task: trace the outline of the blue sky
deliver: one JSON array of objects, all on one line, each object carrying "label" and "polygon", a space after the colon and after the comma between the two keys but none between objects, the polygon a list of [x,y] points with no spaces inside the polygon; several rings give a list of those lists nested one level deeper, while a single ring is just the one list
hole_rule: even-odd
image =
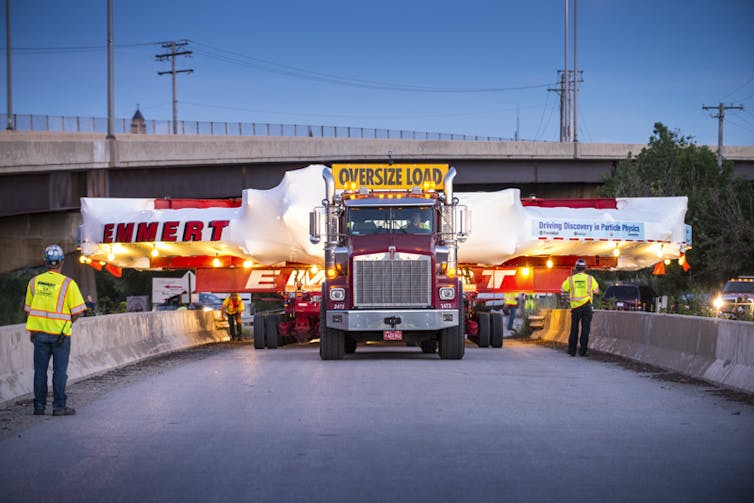
[{"label": "blue sky", "polygon": [[[169,62],[155,62],[155,55],[164,51],[158,42],[188,39],[192,58],[178,58],[178,68],[192,68],[195,73],[178,76],[179,119],[351,126],[513,137],[518,125],[520,139],[558,141],[558,95],[548,91],[563,64],[564,0],[468,0],[461,2],[410,0],[382,0],[378,2],[332,1],[114,0],[115,116],[131,118],[138,102],[146,119],[172,118],[170,77],[156,74],[169,68]],[[745,106],[743,111],[728,111],[725,121],[725,144],[754,146],[754,0],[579,0],[578,64],[584,73],[579,95],[579,140],[586,142],[646,143],[657,120],[704,144],[717,144],[717,122],[701,106],[722,102]],[[106,0],[11,0],[13,61],[13,112],[19,114],[73,115],[107,117]],[[0,80],[1,112],[7,112],[5,61]],[[0,45],[5,46],[5,8],[3,0]]]}]

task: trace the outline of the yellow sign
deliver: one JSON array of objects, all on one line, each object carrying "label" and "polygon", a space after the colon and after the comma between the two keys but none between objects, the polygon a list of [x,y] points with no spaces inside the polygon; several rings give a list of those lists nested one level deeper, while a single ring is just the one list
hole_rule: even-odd
[{"label": "yellow sign", "polygon": [[363,187],[370,189],[411,189],[415,187],[438,190],[444,187],[444,179],[449,169],[448,164],[333,164],[332,166],[336,189],[349,190],[357,190]]}]

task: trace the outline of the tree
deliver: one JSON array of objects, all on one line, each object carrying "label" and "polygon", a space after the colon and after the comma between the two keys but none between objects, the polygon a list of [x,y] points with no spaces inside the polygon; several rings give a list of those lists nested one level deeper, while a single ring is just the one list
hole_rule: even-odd
[{"label": "tree", "polygon": [[694,144],[691,137],[682,136],[676,131],[671,131],[661,123],[656,123],[648,145],[635,157],[631,155],[612,169],[601,190],[602,195],[609,197],[639,197],[688,196],[686,222],[693,227],[693,247],[686,253],[692,269],[687,273],[682,273],[678,267],[669,268],[666,277],[658,280],[667,292],[672,294],[700,288],[707,289],[718,287],[730,277],[754,271],[754,193],[749,182],[733,174],[732,162],[725,162],[721,171],[717,167],[715,154],[707,147]]}]

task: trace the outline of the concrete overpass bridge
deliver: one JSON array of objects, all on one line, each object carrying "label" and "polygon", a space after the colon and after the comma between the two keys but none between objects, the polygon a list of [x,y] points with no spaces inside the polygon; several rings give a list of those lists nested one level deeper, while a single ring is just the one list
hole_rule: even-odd
[{"label": "concrete overpass bridge", "polygon": [[[172,197],[217,198],[238,196],[243,188],[269,188],[278,184],[285,171],[314,163],[351,162],[385,162],[389,157],[396,162],[449,162],[457,168],[456,186],[459,191],[492,190],[515,187],[540,197],[593,197],[603,179],[618,162],[631,154],[637,155],[646,144],[603,144],[518,141],[465,141],[436,139],[239,136],[188,136],[121,134],[110,140],[99,134],[50,132],[2,131],[0,135],[0,244],[6,251],[0,273],[34,264],[42,244],[51,241],[63,242],[65,250],[73,250],[77,242],[79,197]],[[754,146],[726,147],[725,157],[734,161],[737,173],[754,181]]]}]

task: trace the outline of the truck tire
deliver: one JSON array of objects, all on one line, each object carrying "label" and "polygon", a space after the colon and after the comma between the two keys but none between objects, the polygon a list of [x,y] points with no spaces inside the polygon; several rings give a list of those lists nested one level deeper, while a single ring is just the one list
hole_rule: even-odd
[{"label": "truck tire", "polygon": [[478,336],[478,346],[481,348],[485,348],[490,346],[490,330],[491,332],[490,313],[488,312],[481,312],[477,314],[478,318],[479,329]]},{"label": "truck tire", "polygon": [[266,344],[269,349],[276,349],[278,346],[279,333],[278,326],[279,320],[279,316],[274,314],[266,316],[265,324],[265,328]]},{"label": "truck tire", "polygon": [[355,353],[357,348],[357,344],[358,344],[356,340],[350,337],[346,337],[345,342],[345,353],[347,354],[351,354]]},{"label": "truck tire", "polygon": [[322,300],[320,308],[320,356],[322,360],[338,360],[343,359],[345,352],[345,333],[339,330],[327,328],[326,323],[325,298],[325,288],[323,283],[322,292]]},{"label": "truck tire", "polygon": [[429,354],[437,352],[438,342],[433,339],[428,339],[430,340],[425,340],[420,343],[421,349],[423,353],[427,353]]},{"label": "truck tire", "polygon": [[265,348],[266,342],[265,317],[263,314],[254,314],[253,325],[254,349],[260,350]]},{"label": "truck tire", "polygon": [[439,355],[441,359],[462,359],[465,352],[465,346],[464,325],[463,310],[459,310],[459,326],[447,328],[441,331],[439,346]]},{"label": "truck tire", "polygon": [[338,360],[343,359],[345,352],[345,333],[339,330],[324,327],[324,332],[320,338],[320,356],[322,360]]},{"label": "truck tire", "polygon": [[491,346],[494,348],[500,348],[503,346],[504,326],[504,320],[503,313],[499,311],[492,311],[491,314]]}]

